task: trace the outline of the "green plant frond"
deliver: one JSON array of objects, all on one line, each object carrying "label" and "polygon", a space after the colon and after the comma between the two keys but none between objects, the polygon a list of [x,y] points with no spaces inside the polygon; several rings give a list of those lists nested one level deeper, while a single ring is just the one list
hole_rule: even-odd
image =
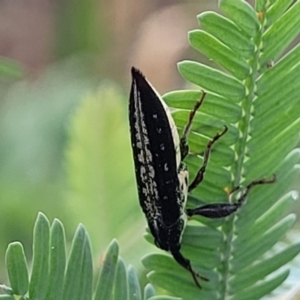
[{"label": "green plant frond", "polygon": [[173,115],[180,134],[187,122],[190,111],[201,97],[203,89],[207,94],[204,103],[196,114],[189,138],[190,154],[185,160],[188,166],[190,179],[192,181],[202,164],[202,157],[209,139],[226,126],[230,129],[213,147],[207,171],[203,181],[188,200],[187,207],[212,203],[236,201],[240,193],[229,199],[229,190],[238,185],[244,186],[254,180],[276,176],[276,183],[254,187],[250,192],[246,202],[233,216],[218,220],[209,220],[202,217],[192,218],[203,223],[197,226],[188,225],[182,238],[182,253],[189,258],[194,269],[202,275],[209,278],[209,282],[201,282],[203,289],[199,290],[194,284],[189,273],[178,266],[171,257],[158,254],[146,256],[143,260],[143,265],[150,271],[148,275],[151,282],[187,300],[194,299],[259,299],[270,293],[287,278],[289,271],[280,269],[300,252],[299,240],[278,251],[275,247],[295,223],[295,214],[288,214],[298,197],[297,192],[289,190],[291,184],[300,174],[300,150],[295,148],[299,141],[300,121],[300,87],[299,83],[300,63],[300,48],[298,44],[279,60],[278,59],[300,31],[300,21],[299,0],[292,5],[290,1],[257,1],[255,10],[247,2],[238,0],[220,0],[220,8],[226,17],[213,12],[202,13],[197,17],[202,30],[194,30],[189,33],[189,39],[192,46],[220,66],[218,70],[193,61],[183,61],[178,64],[179,71],[186,80],[198,86],[200,90],[174,91],[163,96],[166,103],[174,109]]},{"label": "green plant frond", "polygon": [[[9,245],[6,252],[6,265],[9,277],[10,287],[1,284],[0,288],[6,293],[0,295],[0,299],[13,300],[39,299],[52,300],[97,300],[101,299],[122,300],[181,300],[178,298],[160,295],[157,295],[152,285],[148,284],[145,288],[142,296],[142,289],[139,283],[137,275],[132,265],[127,267],[125,263],[119,255],[119,247],[117,241],[113,240],[109,245],[95,275],[93,271],[92,251],[88,235],[83,225],[79,225],[73,239],[68,259],[66,259],[66,242],[63,224],[59,220],[55,220],[51,225],[45,215],[39,213],[34,229],[34,241],[33,264],[31,272],[28,269],[27,262],[24,253],[23,245],[18,242],[14,242]],[[96,287],[92,287],[96,281]],[[30,280],[28,274],[31,273]],[[39,261],[40,265],[36,265]]]}]

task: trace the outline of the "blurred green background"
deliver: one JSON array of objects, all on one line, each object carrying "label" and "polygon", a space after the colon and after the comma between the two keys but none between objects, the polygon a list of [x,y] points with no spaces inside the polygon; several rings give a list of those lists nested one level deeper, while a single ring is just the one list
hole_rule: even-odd
[{"label": "blurred green background", "polygon": [[42,0],[8,1],[0,2],[0,214],[0,282],[5,282],[4,255],[8,242],[19,240],[24,244],[27,256],[31,256],[32,228],[38,212],[42,210],[50,219],[58,218],[63,222],[70,240],[78,223],[83,223],[89,232],[96,260],[112,238],[116,237],[120,241],[122,257],[139,268],[139,258],[149,250],[156,250],[142,238],[146,224],[138,204],[131,153],[127,117],[127,107],[130,84],[130,67],[134,65],[143,71],[160,93],[175,89],[184,88],[185,84],[177,72],[176,61],[189,58],[211,64],[207,59],[188,47],[187,32],[198,27],[196,15],[205,10],[217,10],[217,1],[179,1],[163,0],[152,1],[64,0],[58,1]]}]

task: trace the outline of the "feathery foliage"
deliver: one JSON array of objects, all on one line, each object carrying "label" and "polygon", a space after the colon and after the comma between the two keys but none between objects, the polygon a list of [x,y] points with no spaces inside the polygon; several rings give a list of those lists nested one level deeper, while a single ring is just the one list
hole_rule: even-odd
[{"label": "feathery foliage", "polygon": [[[211,11],[197,16],[202,30],[193,30],[188,34],[191,45],[216,63],[214,68],[192,61],[179,62],[179,70],[183,77],[201,89],[173,92],[163,96],[169,106],[174,108],[174,118],[180,132],[186,123],[189,112],[200,97],[202,88],[208,93],[201,109],[197,113],[189,139],[191,153],[186,160],[192,180],[202,162],[202,154],[208,141],[225,125],[230,129],[214,146],[204,181],[189,197],[188,206],[193,207],[207,203],[228,202],[228,192],[236,185],[244,186],[252,180],[276,174],[277,180],[275,184],[257,187],[252,190],[245,205],[233,216],[220,220],[211,220],[199,217],[185,229],[182,244],[182,253],[191,260],[193,268],[211,280],[202,283],[203,289],[199,290],[194,284],[189,273],[182,269],[170,256],[158,254],[143,257],[144,266],[151,271],[148,276],[151,282],[184,299],[258,299],[270,293],[287,278],[289,270],[280,268],[300,253],[300,241],[296,242],[270,255],[270,251],[294,224],[295,216],[289,212],[297,197],[294,191],[289,191],[290,185],[299,174],[300,150],[294,148],[299,140],[300,120],[300,86],[298,81],[300,68],[300,44],[296,46],[283,56],[284,51],[300,32],[300,2],[289,0],[266,1],[257,0],[255,9],[242,0],[220,0],[220,8],[226,17]],[[156,296],[152,285],[147,285],[143,292],[132,267],[127,267],[120,256],[117,243],[113,241],[106,252],[98,279],[94,280],[91,248],[88,235],[82,225],[78,226],[68,258],[63,225],[57,219],[50,225],[45,216],[40,214],[35,225],[33,263],[30,273],[22,245],[17,242],[11,243],[7,249],[6,262],[11,287],[2,286],[6,293],[0,299],[110,299],[124,300],[129,299],[173,300],[180,299],[169,296]],[[77,139],[70,149],[69,164],[81,171],[79,156],[89,162],[84,166],[88,179],[97,177],[90,165],[98,154],[99,146],[92,136],[89,140],[90,149],[89,156],[80,156],[81,145],[87,145],[87,133],[92,131],[80,128],[73,132]],[[90,181],[82,187],[82,181],[77,179],[78,171],[69,179],[80,195],[90,195],[90,204],[96,199],[92,196],[98,192],[99,182]],[[99,109],[93,99],[85,106],[86,112],[76,120],[82,125],[86,124],[86,116]],[[104,117],[108,110],[102,107]],[[92,282],[98,282],[94,290]]]},{"label": "feathery foliage", "polygon": [[[18,242],[14,242],[9,245],[6,254],[6,265],[9,277],[10,287],[2,285],[1,287],[7,294],[0,295],[0,299],[13,300],[17,299],[26,300],[42,299],[49,300],[65,300],[69,299],[76,300],[99,300],[103,299],[120,300],[178,300],[178,298],[166,296],[155,296],[154,288],[149,284],[145,287],[143,296],[135,271],[132,266],[126,266],[123,260],[119,255],[119,249],[118,244],[115,239],[109,245],[102,262],[99,275],[93,275],[93,267],[91,247],[88,235],[84,227],[79,225],[74,236],[69,254],[67,259],[66,252],[66,245],[64,228],[61,222],[56,219],[51,225],[46,217],[41,213],[38,214],[34,229],[33,256],[33,263],[30,276],[22,244]],[[97,283],[93,291],[93,282]]]},{"label": "feathery foliage", "polygon": [[[238,0],[220,0],[219,6],[225,17],[214,12],[205,12],[199,15],[198,19],[201,29],[194,30],[189,33],[190,44],[217,64],[213,68],[193,61],[183,61],[178,64],[179,71],[184,78],[204,90],[208,93],[195,119],[189,139],[191,153],[187,159],[191,179],[193,179],[202,161],[201,156],[209,139],[226,126],[230,129],[214,146],[205,179],[189,199],[188,206],[194,207],[206,203],[236,201],[228,198],[228,191],[239,185],[245,186],[253,180],[272,177],[275,173],[277,178],[276,183],[253,188],[245,205],[234,215],[222,220],[209,220],[197,217],[202,224],[196,223],[187,227],[183,237],[182,246],[182,253],[190,259],[193,267],[202,275],[209,278],[210,282],[201,282],[204,288],[200,291],[194,284],[189,273],[184,270],[170,257],[158,254],[146,256],[143,260],[145,267],[151,271],[148,276],[151,282],[186,300],[199,299],[258,299],[270,293],[287,278],[290,270],[280,268],[300,252],[299,241],[266,258],[266,254],[282,238],[295,222],[295,215],[288,213],[297,198],[296,192],[288,192],[290,185],[299,174],[300,151],[294,148],[299,140],[300,122],[300,86],[299,82],[300,60],[300,44],[296,46],[283,56],[283,52],[300,32],[300,1],[269,1],[257,0],[255,9],[246,2]],[[178,127],[182,129],[187,121],[189,112],[201,95],[201,90],[192,90],[171,92],[165,95],[164,99],[174,110],[173,116]]]}]

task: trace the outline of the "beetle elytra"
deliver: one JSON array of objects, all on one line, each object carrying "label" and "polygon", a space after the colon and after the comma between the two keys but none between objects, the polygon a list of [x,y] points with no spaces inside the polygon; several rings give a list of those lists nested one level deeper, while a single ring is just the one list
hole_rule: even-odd
[{"label": "beetle elytra", "polygon": [[[238,200],[234,203],[216,203],[190,209],[185,209],[188,193],[197,187],[203,179],[213,144],[225,134],[228,130],[225,125],[222,132],[216,134],[208,143],[203,156],[203,163],[193,181],[189,184],[187,167],[183,161],[189,151],[187,139],[195,114],[205,99],[204,91],[200,100],[196,102],[194,108],[190,113],[188,122],[180,139],[175,124],[168,107],[159,95],[138,69],[132,68],[132,83],[129,102],[129,117],[131,137],[136,178],[140,205],[146,217],[149,229],[154,238],[156,246],[171,253],[174,259],[182,266],[190,272],[196,285],[201,288],[198,277],[205,281],[209,280],[194,271],[189,260],[180,253],[182,236],[188,217],[199,215],[211,218],[222,218],[234,213],[244,202],[251,188],[259,184],[274,183],[275,176],[271,179],[262,179],[251,182],[241,192]],[[235,187],[234,191],[240,189]]]}]

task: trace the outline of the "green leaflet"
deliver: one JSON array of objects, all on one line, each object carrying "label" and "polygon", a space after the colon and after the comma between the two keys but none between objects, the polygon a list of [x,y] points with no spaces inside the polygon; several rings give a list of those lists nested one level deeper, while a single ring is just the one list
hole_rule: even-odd
[{"label": "green leaflet", "polygon": [[[291,109],[299,107],[299,103],[297,100],[297,85],[295,81],[294,83],[290,88],[288,84],[286,89],[278,91],[278,95],[276,93],[270,102],[271,107],[266,107],[260,106],[254,114],[258,117],[250,123],[253,130],[259,128],[260,124],[263,123],[265,129],[267,130],[270,128],[269,125],[275,123],[274,120],[277,116],[280,120],[283,119],[289,118]],[[290,99],[289,103],[285,103],[284,99]],[[260,115],[259,113],[260,108],[262,113]],[[262,111],[265,107],[266,111]],[[263,135],[266,132],[262,132]]]},{"label": "green leaflet", "polygon": [[79,293],[78,299],[83,300],[85,299],[88,300],[92,298],[93,275],[93,263],[92,252],[90,242],[88,236],[86,232],[86,237],[84,247],[84,253],[82,263],[83,267],[81,269],[81,293]]},{"label": "green leaflet", "polygon": [[[218,180],[218,185],[223,186],[229,185],[227,184],[231,182],[231,177],[229,172],[223,168],[219,166],[214,164],[214,167],[207,171],[205,180],[213,182],[213,180]],[[191,180],[192,180],[194,176],[195,176],[202,164],[202,160],[194,155],[190,155],[187,160],[186,160],[189,165],[189,169],[191,176]]]},{"label": "green leaflet", "polygon": [[66,265],[66,257],[65,240],[65,236],[64,229],[62,223],[58,220],[56,218],[51,226],[50,233],[50,267],[48,291],[47,293],[46,300],[61,300],[62,298],[63,288],[64,276]]},{"label": "green leaflet", "polygon": [[200,26],[206,31],[229,47],[235,52],[241,56],[245,58],[249,58],[253,53],[255,48],[251,40],[242,31],[237,25],[228,19],[214,12],[207,11],[198,15],[198,21]]},{"label": "green leaflet", "polygon": [[236,221],[236,226],[240,226],[239,227],[241,231],[245,228],[247,229],[273,205],[277,202],[277,197],[283,196],[289,186],[291,181],[293,181],[295,177],[300,175],[300,169],[295,167],[294,168],[282,176],[278,175],[278,180],[281,180],[285,183],[282,185],[274,185],[274,187],[270,187],[270,191],[265,190],[264,194],[260,191],[257,192],[253,191],[252,195],[250,195],[247,201],[247,205],[241,210],[239,214],[240,218]]},{"label": "green leaflet", "polygon": [[[230,123],[234,123],[238,121],[241,117],[242,113],[241,108],[229,99],[226,99],[214,94],[207,94],[204,102],[201,107],[201,113],[204,113],[213,116],[217,119],[221,119]],[[163,96],[164,101],[172,108],[186,109],[190,111],[194,106],[196,101],[201,98],[202,92],[198,90],[185,90],[183,91],[176,91],[168,93]]]},{"label": "green leaflet", "polygon": [[6,257],[6,266],[8,273],[9,278],[11,287],[13,294],[18,295],[24,295],[27,293],[29,285],[27,266],[26,260],[23,247],[19,242],[15,242],[10,244],[7,250]]},{"label": "green leaflet", "polygon": [[[225,122],[207,114],[203,114],[199,112],[194,118],[192,126],[192,130],[196,131],[205,132],[205,134],[211,138],[218,132],[222,131],[224,128]],[[231,145],[235,143],[239,137],[239,133],[236,127],[228,124],[228,132],[223,136],[222,140],[218,141],[218,144],[224,144]],[[176,120],[176,125],[180,127],[184,127],[189,116],[189,111],[176,111],[172,114]]]},{"label": "green leaflet", "polygon": [[15,297],[10,295],[0,295],[0,299],[5,300],[15,300]]},{"label": "green leaflet", "polygon": [[262,65],[269,61],[276,59],[282,52],[300,32],[300,27],[298,26],[300,22],[300,3],[298,0],[288,11],[273,24],[270,27],[266,32],[263,37],[263,52],[260,61],[260,65]]},{"label": "green leaflet", "polygon": [[[211,164],[213,164],[217,166],[227,166],[231,165],[234,161],[235,157],[235,153],[234,152],[231,148],[224,146],[224,145],[220,140],[220,144],[219,142],[214,149],[213,155],[211,157]],[[191,153],[198,154],[202,155],[203,152],[209,140],[209,139],[202,136],[199,136],[199,134],[192,133],[189,140],[190,144],[190,149]],[[194,165],[199,168],[201,166],[202,161],[198,161],[198,165]]]},{"label": "green leaflet", "polygon": [[[222,240],[222,236],[218,230],[212,229],[207,232],[213,232],[212,237],[202,233],[208,228],[203,228],[203,230],[196,231],[197,227],[187,226],[186,232],[184,233],[183,240],[183,245],[182,252],[190,258],[194,263],[194,265],[199,267],[198,269],[203,271],[199,271],[202,275],[210,277],[215,275],[211,272],[208,276],[208,270],[214,268],[220,262],[220,258],[218,253],[218,249],[215,248],[215,245]],[[144,267],[150,270],[150,266],[156,268],[154,269],[166,272],[166,267],[168,267],[167,270],[172,273],[175,267],[179,272],[181,269],[182,276],[188,279],[190,275],[185,271],[168,256],[161,254],[145,256],[142,260]],[[147,239],[153,243],[153,238],[149,235],[147,235]],[[207,246],[197,250],[201,244]]]},{"label": "green leaflet", "polygon": [[251,264],[254,260],[258,258],[277,243],[278,239],[284,236],[284,235],[291,227],[295,221],[295,215],[291,214],[283,219],[275,225],[264,234],[260,236],[257,240],[252,240],[248,241],[243,245],[243,249],[238,247],[233,253],[233,258],[231,262],[231,266],[233,271],[241,270]]},{"label": "green leaflet", "polygon": [[193,83],[198,85],[202,88],[208,91],[214,92],[226,98],[228,98],[232,101],[239,101],[244,98],[245,94],[245,88],[238,80],[215,69],[213,69],[202,64],[190,61],[185,61],[178,63],[178,70],[184,78]]},{"label": "green leaflet", "polygon": [[79,225],[76,232],[72,245],[65,276],[64,283],[63,295],[63,299],[90,299],[92,291],[92,262],[90,246],[88,237],[84,228],[82,225]]},{"label": "green leaflet", "polygon": [[[260,145],[263,139],[265,142],[270,142],[275,139],[282,132],[282,128],[288,129],[289,126],[293,127],[293,124],[297,123],[298,119],[298,108],[300,108],[300,105],[296,97],[296,100],[292,99],[290,101],[293,106],[289,107],[284,107],[280,110],[276,109],[273,113],[262,115],[266,117],[259,117],[255,122],[251,122],[251,130],[253,130],[253,134],[248,144],[248,149],[247,149],[249,157],[256,155],[255,151],[257,147],[256,145]],[[259,132],[259,128],[264,128],[265,130]]]},{"label": "green leaflet", "polygon": [[[171,273],[167,272],[158,272],[154,271],[149,273],[148,276],[149,280],[158,286],[166,288],[168,290],[172,289],[172,292],[177,295],[183,299],[197,299],[199,296],[199,289],[198,289],[190,283],[188,276],[184,277],[180,276],[182,272],[176,272]],[[203,297],[203,299],[207,299],[211,300],[216,299],[216,292],[212,291],[203,290],[201,293],[201,297]],[[174,281],[176,282],[180,282],[181,284],[174,285]],[[203,283],[203,287],[206,285]],[[173,270],[176,271],[176,269]]]},{"label": "green leaflet", "polygon": [[285,270],[281,272],[276,276],[271,279],[266,280],[261,283],[258,284],[247,289],[245,289],[234,295],[231,299],[236,300],[260,300],[264,295],[268,294],[277,287],[286,279],[289,274],[289,270]]},{"label": "green leaflet", "polygon": [[221,242],[223,238],[223,237],[219,230],[213,229],[215,228],[209,228],[196,226],[188,225],[186,229],[183,237],[184,241],[184,244],[197,247],[201,245],[205,248],[210,249],[214,249],[213,246],[214,245]]},{"label": "green leaflet", "polygon": [[49,263],[48,259],[50,247],[49,248],[50,240],[50,227],[49,222],[45,216],[41,213],[39,213],[35,226],[34,231],[33,254],[33,264],[30,281],[29,290],[29,294],[30,298],[35,299],[44,298],[47,290],[48,275],[49,269]]},{"label": "green leaflet", "polygon": [[238,79],[241,80],[245,79],[250,73],[250,68],[246,61],[240,56],[232,50],[227,46],[211,35],[201,30],[194,30],[189,33],[189,41],[193,47],[207,56],[225,69],[233,75]]},{"label": "green leaflet", "polygon": [[113,284],[115,278],[116,270],[118,262],[118,254],[119,252],[118,245],[115,240],[108,246],[108,249],[102,266],[100,275],[99,276],[95,300],[106,299],[110,299],[112,294],[112,290]]},{"label": "green leaflet", "polygon": [[[264,145],[263,143],[263,139],[259,140],[264,146],[267,142],[270,149],[273,149],[272,154],[268,157],[264,157],[264,155],[256,149],[256,151],[251,153],[252,157],[245,163],[244,168],[244,173],[251,178],[254,178],[255,174],[261,174],[264,168],[269,172],[273,173],[276,168],[289,152],[297,145],[298,139],[296,135],[299,130],[300,121],[298,118],[291,126],[289,121],[282,123],[283,127],[286,123],[287,124],[285,129],[272,140],[266,139]],[[288,145],[285,144],[285,141],[288,141]],[[255,169],[254,165],[257,165],[257,169]]]},{"label": "green leaflet", "polygon": [[253,284],[258,280],[262,280],[266,276],[278,269],[285,264],[291,260],[299,253],[300,249],[300,242],[284,249],[273,256],[260,261],[253,265],[241,271],[238,276],[233,277],[230,284],[234,289],[231,293],[236,293]]},{"label": "green leaflet", "polygon": [[279,1],[275,1],[275,3],[268,9],[266,18],[268,24],[272,24],[278,20],[281,16],[289,7],[293,1],[294,0],[283,0]]},{"label": "green leaflet", "polygon": [[[254,104],[255,112],[257,116],[262,115],[269,112],[269,110],[273,111],[280,110],[285,103],[284,109],[288,109],[291,105],[290,106],[290,102],[284,101],[284,100],[289,98],[295,96],[294,92],[298,89],[297,75],[298,77],[300,72],[300,68],[297,64],[294,68],[283,74],[283,76],[278,76],[276,79],[270,78],[274,83],[274,87],[268,90],[267,89],[263,90],[257,90],[259,95],[256,99]],[[266,101],[270,98],[268,105],[266,105]]]},{"label": "green leaflet", "polygon": [[[257,90],[256,92],[258,96],[265,94],[271,91],[275,88],[277,88],[278,84],[284,89],[285,85],[282,84],[282,80],[286,78],[284,77],[291,72],[297,64],[300,53],[300,44],[298,44],[281,59],[276,65],[269,69],[261,75],[256,82]],[[266,104],[264,105],[269,106],[268,103],[261,101],[261,105]],[[273,87],[271,90],[269,81],[273,83]]]},{"label": "green leaflet", "polygon": [[221,9],[236,25],[240,27],[241,30],[250,37],[254,37],[257,33],[260,27],[260,24],[258,20],[255,12],[251,6],[247,2],[236,0],[220,0],[219,5]]},{"label": "green leaflet", "polygon": [[153,297],[155,297],[155,292],[153,286],[149,284],[147,284],[144,289],[144,300],[148,300],[149,299],[154,300]]},{"label": "green leaflet", "polygon": [[[299,170],[298,164],[299,160],[299,149],[295,149],[281,162],[276,171],[276,175],[281,184],[276,183],[267,187],[267,189],[263,187],[264,193],[254,190],[251,194],[248,199],[247,204],[240,212],[244,214],[243,217],[243,221],[247,224],[246,219],[251,219],[253,215],[254,215],[256,219],[259,215],[255,215],[255,211],[261,207],[263,207],[263,212],[267,211],[278,199],[278,197],[282,197],[285,193],[291,182],[292,178],[298,174]],[[257,203],[255,201],[251,201],[251,198],[256,199]],[[254,214],[249,213],[254,210]]]},{"label": "green leaflet", "polygon": [[234,244],[235,247],[242,247],[245,243],[246,245],[248,240],[252,240],[254,242],[258,237],[262,235],[273,226],[283,218],[290,210],[295,203],[298,197],[296,191],[289,192],[291,193],[286,194],[273,205],[266,213],[261,216],[257,218],[252,226],[242,227],[237,230],[240,237]]},{"label": "green leaflet", "polygon": [[127,275],[126,268],[125,264],[122,258],[119,258],[118,261],[117,267],[115,280],[114,295],[114,299],[117,300],[127,300],[128,290],[127,280],[124,280],[124,278],[127,279]]},{"label": "green leaflet", "polygon": [[137,276],[132,266],[129,266],[127,270],[128,277],[129,293],[129,300],[141,300],[141,292]]}]

